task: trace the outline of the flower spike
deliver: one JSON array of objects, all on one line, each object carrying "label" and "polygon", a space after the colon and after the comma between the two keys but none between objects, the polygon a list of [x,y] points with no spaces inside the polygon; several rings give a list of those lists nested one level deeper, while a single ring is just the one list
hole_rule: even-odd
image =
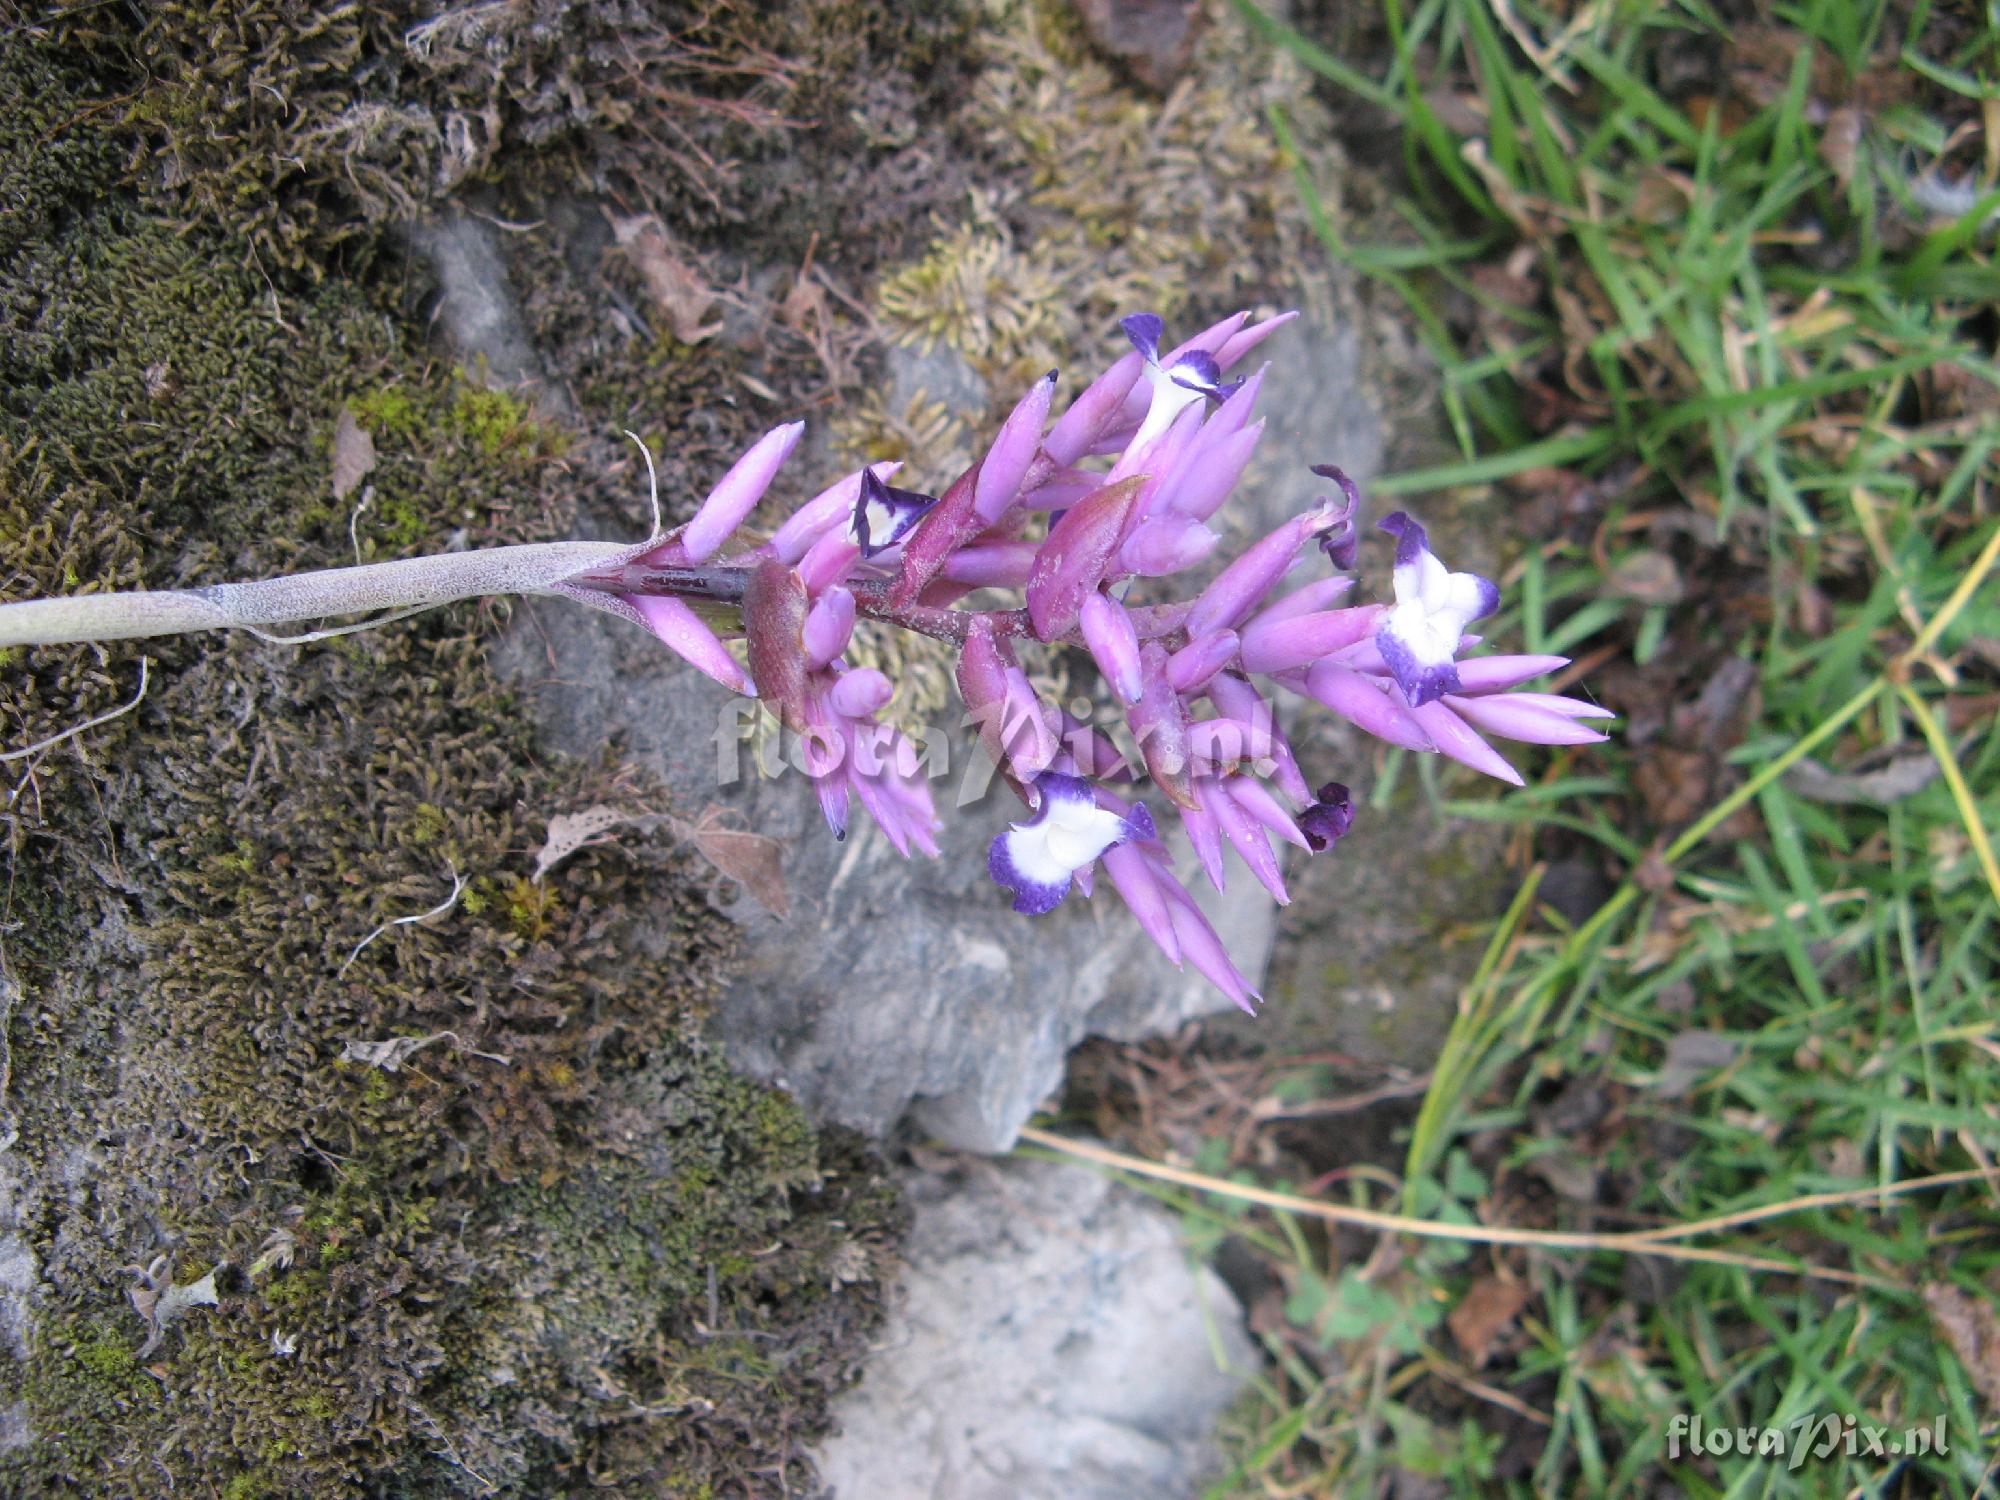
[{"label": "flower spike", "polygon": [[[1276,902],[1288,899],[1283,859],[1328,852],[1351,830],[1356,807],[1345,783],[1306,781],[1270,688],[1316,701],[1377,739],[1518,784],[1524,778],[1486,737],[1565,747],[1597,742],[1611,709],[1523,685],[1569,664],[1553,655],[1463,655],[1481,644],[1466,628],[1498,608],[1498,589],[1482,576],[1448,571],[1416,519],[1397,511],[1378,523],[1396,541],[1393,603],[1348,603],[1360,558],[1362,490],[1336,465],[1312,466],[1335,493],[1282,523],[1179,597],[1130,602],[1134,585],[1200,565],[1233,528],[1217,518],[1265,430],[1253,408],[1273,365],[1226,384],[1223,375],[1294,314],[1254,322],[1240,311],[1169,347],[1160,317],[1139,312],[1121,323],[1132,346],[1050,422],[1054,372],[1031,384],[987,448],[938,497],[893,487],[887,462],[858,469],[794,510],[769,539],[731,553],[728,540],[799,439],[796,425],[774,429],[739,460],[684,529],[609,553],[548,588],[644,624],[699,669],[744,693],[759,693],[806,750],[803,763],[834,836],[845,837],[857,802],[898,853],[937,855],[937,819],[915,745],[878,717],[898,695],[891,674],[849,660],[860,624],[926,634],[956,647],[956,684],[988,756],[1031,812],[990,841],[987,869],[1022,914],[1043,915],[1069,896],[1114,889],[1169,961],[1200,973],[1247,1011],[1257,997],[1177,874],[1137,789],[1148,783],[1177,811],[1198,867],[1220,891],[1230,848]],[[1116,745],[1088,710],[1044,702],[1017,647],[1087,652],[1122,711],[1126,736]],[[740,607],[749,665],[690,607],[691,598]],[[1333,566],[1292,576],[1314,545]],[[1013,599],[982,608],[968,596],[1004,589]]]}]

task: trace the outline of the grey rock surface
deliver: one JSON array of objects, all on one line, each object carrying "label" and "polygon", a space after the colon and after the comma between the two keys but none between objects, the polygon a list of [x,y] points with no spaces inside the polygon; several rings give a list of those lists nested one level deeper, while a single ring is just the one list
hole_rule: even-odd
[{"label": "grey rock surface", "polygon": [[[741,815],[748,827],[786,841],[785,872],[792,912],[782,923],[749,909],[741,979],[718,1011],[717,1026],[737,1066],[790,1087],[818,1117],[880,1135],[909,1113],[919,1128],[957,1149],[1002,1151],[1061,1078],[1067,1053],[1089,1035],[1128,1040],[1166,1033],[1229,1002],[1193,969],[1178,972],[1143,935],[1110,890],[1034,921],[1015,915],[985,873],[986,845],[1020,808],[999,785],[968,801],[985,782],[985,764],[955,740],[949,775],[933,787],[944,824],[939,861],[900,859],[860,813],[846,844],[829,836],[806,778],[792,770],[764,780],[753,769],[743,705],[626,623],[550,601],[531,601],[497,651],[499,667],[525,688],[555,748],[591,758],[609,735],[670,788],[687,815],[716,803]],[[1270,344],[1275,368],[1266,386],[1267,437],[1229,515],[1238,546],[1316,500],[1326,486],[1306,471],[1308,462],[1337,459],[1354,473],[1372,473],[1378,450],[1374,410],[1355,380],[1352,340],[1305,326]],[[1254,983],[1270,955],[1276,908],[1238,864],[1234,880],[1207,908],[1228,948]],[[1186,859],[1190,888],[1213,897]]]},{"label": "grey rock surface", "polygon": [[830,1500],[1162,1500],[1194,1494],[1214,1458],[1210,1436],[1219,1414],[1258,1365],[1234,1300],[1213,1272],[1190,1266],[1171,1216],[1149,1200],[1069,1163],[987,1162],[955,1183],[920,1175],[908,1184],[915,1213],[901,1298],[860,1385],[837,1407],[838,1430],[815,1457]]},{"label": "grey rock surface", "polygon": [[553,413],[566,409],[567,402],[559,388],[543,388],[541,363],[523,324],[497,234],[491,224],[455,206],[437,218],[409,227],[410,246],[432,269],[440,290],[434,313],[443,334],[469,368],[497,388],[529,387]]},{"label": "grey rock surface", "polygon": [[[35,1323],[34,1306],[42,1291],[36,1255],[23,1235],[19,1174],[4,1147],[0,1147],[0,1353],[23,1364],[29,1356]],[[25,1400],[0,1406],[0,1452],[25,1445],[34,1439]],[[0,1023],[5,1021],[5,1012],[0,1010]]]}]

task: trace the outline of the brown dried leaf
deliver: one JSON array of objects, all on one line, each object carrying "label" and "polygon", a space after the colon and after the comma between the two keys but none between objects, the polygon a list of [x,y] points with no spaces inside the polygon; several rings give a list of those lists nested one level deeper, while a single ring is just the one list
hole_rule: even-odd
[{"label": "brown dried leaf", "polygon": [[1926,1286],[1922,1295],[1938,1330],[1952,1350],[1990,1411],[2000,1410],[2000,1322],[1990,1301],[1975,1297],[1953,1285],[1941,1283]]},{"label": "brown dried leaf", "polygon": [[357,488],[376,465],[376,453],[372,437],[359,423],[351,410],[343,409],[337,421],[332,440],[332,490],[335,500],[344,500]]},{"label": "brown dried leaf", "polygon": [[696,267],[679,257],[657,217],[643,215],[611,219],[616,240],[641,276],[653,300],[664,316],[671,334],[682,343],[692,345],[714,336],[724,327],[720,321],[704,325],[703,319],[717,301],[717,294]]},{"label": "brown dried leaf", "polygon": [[711,803],[687,833],[690,843],[722,874],[740,883],[752,898],[782,921],[789,916],[789,901],[783,874],[783,842],[777,838],[726,825],[729,810]]},{"label": "brown dried leaf", "polygon": [[1643,223],[1657,225],[1673,222],[1684,217],[1688,211],[1691,195],[1691,182],[1682,174],[1655,167],[1647,169],[1641,174],[1634,189],[1630,210],[1634,218]]},{"label": "brown dried leaf", "polygon": [[1530,1296],[1526,1284],[1518,1280],[1488,1274],[1474,1282],[1447,1318],[1448,1327],[1472,1368],[1482,1368],[1490,1356],[1494,1341],[1512,1325]]},{"label": "brown dried leaf", "polygon": [[818,331],[830,316],[827,294],[824,287],[807,272],[802,270],[777,308],[778,319],[785,326],[809,337]]}]

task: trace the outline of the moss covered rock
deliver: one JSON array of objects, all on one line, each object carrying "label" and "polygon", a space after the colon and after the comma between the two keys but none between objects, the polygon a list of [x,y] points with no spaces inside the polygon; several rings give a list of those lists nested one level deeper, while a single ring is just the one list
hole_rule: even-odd
[{"label": "moss covered rock", "polygon": [[[0,662],[0,723],[10,746],[36,742],[133,699],[145,656],[147,690],[133,709],[13,765],[0,925],[1,1122],[19,1135],[0,1158],[9,1340],[0,1355],[0,1492],[215,1495],[758,1493],[809,1477],[799,1452],[865,1344],[896,1201],[853,1142],[816,1136],[787,1098],[736,1077],[701,1043],[698,1026],[729,970],[734,930],[710,910],[704,872],[662,837],[583,852],[538,885],[527,877],[547,817],[609,796],[658,797],[612,762],[548,763],[485,657],[501,604],[296,647],[240,636],[16,651]],[[223,152],[230,120],[264,118],[226,88],[300,83],[258,68],[279,42],[327,91],[381,24],[372,7],[326,7],[324,35],[264,37],[245,19],[237,52],[176,53],[195,8],[161,9],[140,29],[9,48],[0,64],[0,189],[9,210],[0,237],[0,597],[167,584],[564,534],[587,487],[569,465],[575,436],[434,358],[397,274],[359,279],[331,261],[317,280],[261,270],[276,218],[297,204]],[[365,506],[331,497],[329,444],[344,407],[377,441]],[[104,57],[165,60],[144,87],[175,87],[171,60],[212,80],[163,114],[130,108]],[[178,185],[129,173],[171,126],[186,171]],[[306,90],[283,128],[322,108]]]},{"label": "moss covered rock", "polygon": [[[116,133],[127,176],[187,219],[228,227],[270,272],[313,279],[376,254],[379,224],[421,216],[452,193],[487,184],[527,185],[542,194],[580,189],[671,216],[692,229],[752,225],[777,258],[834,235],[899,237],[913,216],[960,187],[921,138],[924,112],[953,89],[970,7],[952,0],[886,6],[863,0],[527,0],[455,5],[406,0],[362,4],[304,0],[177,0],[177,4],[73,7],[50,23],[49,34],[97,75],[122,84],[88,103],[94,128]],[[848,222],[828,221],[836,203]]]}]

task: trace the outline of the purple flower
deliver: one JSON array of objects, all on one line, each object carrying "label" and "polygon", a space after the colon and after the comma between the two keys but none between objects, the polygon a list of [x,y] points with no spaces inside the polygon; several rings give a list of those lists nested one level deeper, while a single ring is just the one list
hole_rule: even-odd
[{"label": "purple flower", "polygon": [[1115,846],[1137,839],[1150,840],[1158,836],[1149,812],[1141,803],[1125,815],[1100,805],[1087,780],[1049,771],[1035,779],[1041,807],[1030,821],[1014,825],[991,841],[988,864],[990,877],[1013,893],[1013,910],[1028,915],[1042,915],[1063,902],[1073,878]]},{"label": "purple flower", "polygon": [[957,686],[988,754],[999,769],[1023,787],[1034,782],[1054,761],[1062,748],[1045,709],[1007,644],[996,638],[990,626],[982,620],[970,629],[956,668]]},{"label": "purple flower", "polygon": [[1104,582],[1114,563],[1120,538],[1136,504],[1143,481],[1136,477],[1109,483],[1066,511],[1052,527],[1038,554],[1026,591],[1026,604],[1037,636],[1044,641],[1064,637],[1077,626],[1082,603]]},{"label": "purple flower", "polygon": [[864,473],[882,482],[890,478],[902,467],[897,462],[883,462],[846,476],[796,510],[758,551],[788,564],[796,564],[821,537],[852,518]]},{"label": "purple flower", "polygon": [[861,473],[852,513],[851,535],[863,558],[871,559],[901,542],[905,536],[938,502],[937,497],[888,486],[869,469]]},{"label": "purple flower", "polygon": [[1221,385],[1221,370],[1213,353],[1198,348],[1174,355],[1163,365],[1160,359],[1160,342],[1165,328],[1161,319],[1152,314],[1136,314],[1121,320],[1121,327],[1145,363],[1145,377],[1151,388],[1151,399],[1141,426],[1126,446],[1128,454],[1144,450],[1173,424],[1185,408],[1204,397],[1220,402],[1236,389]]},{"label": "purple flower", "polygon": [[1446,705],[1468,724],[1485,732],[1521,742],[1554,745],[1569,745],[1601,742],[1607,737],[1578,721],[1616,717],[1612,711],[1574,699],[1541,693],[1510,692],[1469,696],[1447,696]]},{"label": "purple flower", "polygon": [[1289,896],[1280,872],[1277,854],[1271,845],[1269,833],[1252,810],[1247,797],[1239,797],[1238,789],[1248,783],[1240,776],[1208,778],[1203,785],[1205,806],[1211,811],[1221,832],[1258,880],[1280,905],[1289,904]]},{"label": "purple flower", "polygon": [[1493,613],[1499,607],[1499,590],[1491,581],[1470,573],[1451,573],[1429,548],[1425,528],[1400,510],[1382,519],[1378,528],[1399,538],[1393,576],[1396,604],[1377,631],[1376,644],[1397,683],[1413,708],[1429,704],[1461,686],[1454,659],[1467,623]]},{"label": "purple flower", "polygon": [[1339,783],[1328,783],[1318,789],[1314,803],[1300,814],[1297,820],[1297,827],[1315,854],[1333,848],[1352,826],[1354,815],[1348,787]]},{"label": "purple flower", "polygon": [[[1177,967],[1190,963],[1242,1010],[1254,1014],[1257,994],[1230,959],[1214,929],[1175,873],[1162,845],[1153,839],[1135,839],[1112,847],[1103,855],[1103,863],[1116,889],[1144,931]],[[1099,792],[1099,801],[1119,811],[1128,805],[1110,793]],[[1134,803],[1130,810],[1134,816],[1143,809]]]},{"label": "purple flower", "polygon": [[1331,521],[1332,508],[1323,506],[1288,520],[1243,553],[1222,572],[1197,599],[1187,621],[1190,634],[1201,634],[1217,628],[1233,626],[1245,619],[1292,567],[1303,544]]},{"label": "purple flower", "polygon": [[1168,515],[1144,519],[1124,541],[1120,551],[1120,562],[1125,570],[1146,577],[1166,577],[1192,567],[1208,556],[1220,543],[1220,536],[1200,521]]},{"label": "purple flower", "polygon": [[629,600],[633,616],[679,657],[727,688],[747,696],[757,696],[757,690],[748,674],[715,633],[684,600],[668,597],[637,595]]},{"label": "purple flower", "polygon": [[1344,503],[1334,522],[1320,537],[1320,546],[1334,567],[1343,571],[1351,571],[1357,566],[1360,526],[1361,493],[1358,485],[1337,465],[1310,465],[1310,471],[1316,475],[1333,480],[1341,491]]}]

